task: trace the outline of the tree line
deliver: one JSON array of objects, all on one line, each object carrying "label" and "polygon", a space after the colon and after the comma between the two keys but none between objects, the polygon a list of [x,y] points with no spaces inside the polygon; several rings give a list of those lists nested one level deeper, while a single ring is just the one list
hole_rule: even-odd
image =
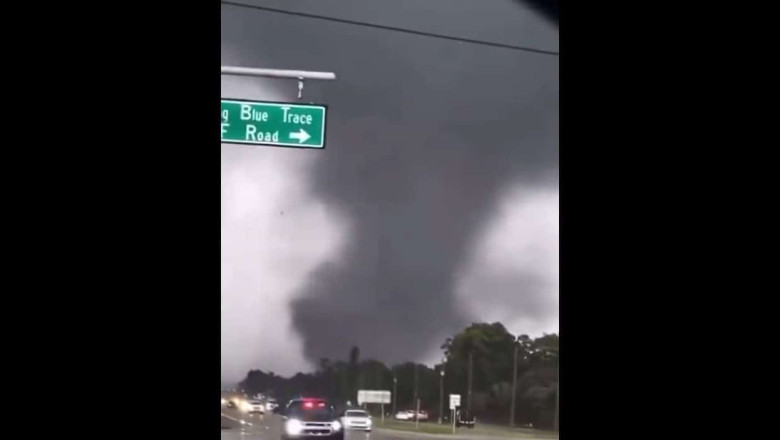
[{"label": "tree line", "polygon": [[[448,415],[448,394],[461,394],[461,408],[469,408],[478,420],[503,424],[509,423],[512,404],[513,373],[516,353],[516,383],[514,423],[549,429],[555,427],[557,406],[559,339],[557,334],[547,334],[533,339],[526,335],[514,336],[500,323],[474,323],[448,339],[442,345],[444,361],[431,367],[410,362],[388,366],[375,359],[361,359],[359,347],[352,347],[346,360],[320,359],[316,372],[284,377],[259,370],[251,370],[239,386],[250,394],[261,393],[276,397],[282,402],[299,395],[313,395],[325,397],[341,407],[349,402],[356,406],[357,389],[386,390],[393,392],[393,404],[385,405],[385,411],[413,409],[416,396],[433,421],[439,417],[440,397],[443,390],[443,414]],[[379,408],[368,408],[375,412]]]}]

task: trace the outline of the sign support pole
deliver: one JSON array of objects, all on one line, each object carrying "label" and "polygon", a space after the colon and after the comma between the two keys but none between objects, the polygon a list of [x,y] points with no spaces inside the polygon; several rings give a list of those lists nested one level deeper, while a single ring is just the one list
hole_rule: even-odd
[{"label": "sign support pole", "polygon": [[455,415],[456,411],[454,408],[452,411],[452,424],[453,434],[457,433],[456,432]]}]

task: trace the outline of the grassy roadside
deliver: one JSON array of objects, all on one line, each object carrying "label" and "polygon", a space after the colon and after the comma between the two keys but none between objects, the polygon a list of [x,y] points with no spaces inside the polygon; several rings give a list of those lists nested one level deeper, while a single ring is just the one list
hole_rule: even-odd
[{"label": "grassy roadside", "polygon": [[477,435],[485,435],[515,438],[537,438],[554,439],[558,438],[558,433],[553,431],[548,431],[526,428],[511,428],[506,426],[483,424],[478,424],[471,431]]},{"label": "grassy roadside", "polygon": [[415,422],[403,421],[389,419],[385,419],[384,424],[377,420],[375,420],[375,426],[378,428],[384,428],[404,431],[419,432],[435,434],[452,434],[452,429],[451,425],[441,425],[437,423],[425,422],[419,422],[419,431],[415,427]]},{"label": "grassy roadside", "polygon": [[[523,428],[512,428],[496,425],[477,424],[474,429],[462,428],[458,428],[456,433],[460,435],[489,436],[513,438],[534,438],[557,439],[559,435],[555,432],[538,430]],[[415,429],[415,423],[413,422],[385,419],[384,426],[376,419],[376,427],[403,431],[427,433],[432,434],[452,434],[452,425],[446,424],[441,425],[435,422],[420,422],[419,429]]]}]

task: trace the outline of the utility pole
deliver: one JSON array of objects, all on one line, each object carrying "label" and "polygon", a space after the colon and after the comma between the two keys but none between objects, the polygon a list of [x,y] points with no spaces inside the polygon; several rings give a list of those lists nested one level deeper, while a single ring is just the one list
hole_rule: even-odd
[{"label": "utility pole", "polygon": [[[415,362],[414,367],[414,389],[413,406],[416,401],[419,405],[418,398],[418,366]],[[415,415],[415,421],[417,421],[418,417],[418,412],[416,412]]]},{"label": "utility pole", "polygon": [[512,383],[511,407],[510,412],[510,421],[509,423],[510,427],[514,427],[515,423],[516,399],[516,393],[517,371],[519,344],[515,341],[514,350],[514,361]]},{"label": "utility pole", "polygon": [[473,351],[470,351],[469,354],[468,380],[467,401],[467,409],[470,416],[472,413],[472,395],[473,373]]},{"label": "utility pole", "polygon": [[420,400],[418,397],[416,400],[416,408],[415,425],[415,429],[419,430],[419,417],[418,417],[420,410]]},{"label": "utility pole", "polygon": [[559,368],[557,368],[557,373],[558,383],[556,389],[556,404],[554,416],[554,429],[555,431],[559,431],[559,390],[560,386],[559,373]]}]

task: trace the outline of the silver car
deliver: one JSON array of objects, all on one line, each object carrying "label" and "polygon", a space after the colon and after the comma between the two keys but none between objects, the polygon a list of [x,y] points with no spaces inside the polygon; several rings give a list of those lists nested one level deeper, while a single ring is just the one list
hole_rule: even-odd
[{"label": "silver car", "polygon": [[342,424],[347,429],[358,430],[362,430],[370,433],[372,429],[372,420],[370,415],[366,411],[360,410],[347,410],[342,418]]}]

